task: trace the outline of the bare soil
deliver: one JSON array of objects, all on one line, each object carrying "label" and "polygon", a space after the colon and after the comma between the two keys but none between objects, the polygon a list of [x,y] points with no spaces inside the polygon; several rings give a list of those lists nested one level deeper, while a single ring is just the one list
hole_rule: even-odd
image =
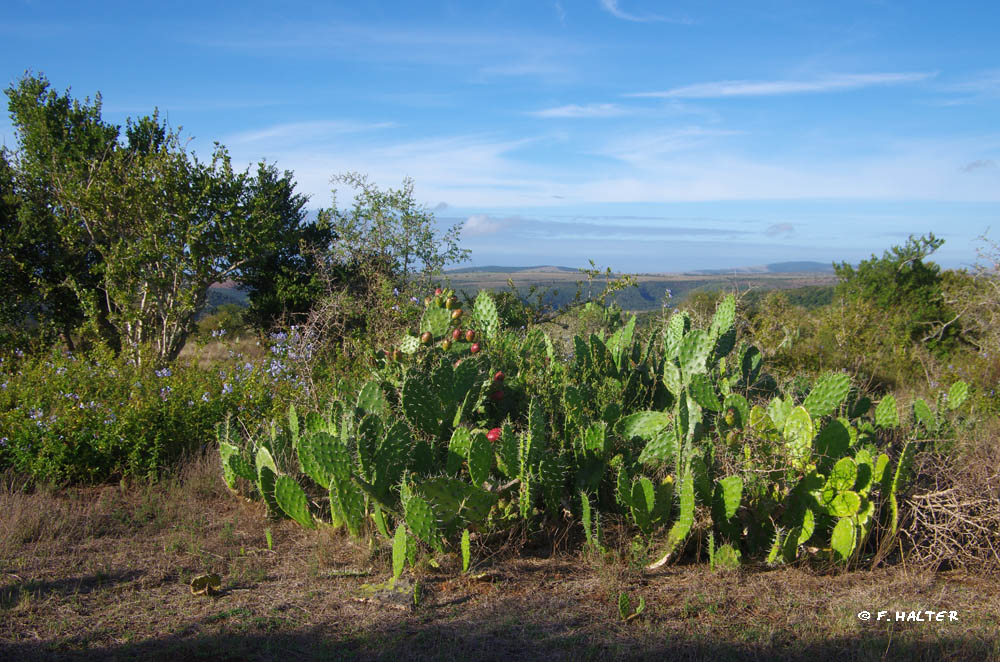
[{"label": "bare soil", "polygon": [[[260,504],[239,499],[224,488],[213,455],[190,461],[178,477],[151,484],[25,491],[8,475],[0,489],[0,660],[310,660],[678,659],[683,660],[1000,660],[1000,593],[995,580],[966,573],[925,573],[902,565],[870,571],[831,572],[809,567],[712,572],[703,564],[674,566],[657,575],[645,575],[622,554],[583,555],[575,543],[509,546],[499,551],[473,547],[473,570],[465,575],[451,556],[419,571],[420,602],[413,606],[412,591],[398,601],[382,600],[362,585],[383,583],[391,576],[388,547],[356,542],[330,529],[308,531],[291,522],[268,522]],[[222,591],[216,596],[193,596],[188,583],[196,576],[213,571],[222,576]],[[644,597],[646,611],[626,623],[618,614],[618,595],[624,590],[635,604]],[[896,620],[896,612],[921,612],[922,621]],[[871,621],[860,620],[860,611],[872,612]],[[399,584],[412,586],[409,574]]]}]

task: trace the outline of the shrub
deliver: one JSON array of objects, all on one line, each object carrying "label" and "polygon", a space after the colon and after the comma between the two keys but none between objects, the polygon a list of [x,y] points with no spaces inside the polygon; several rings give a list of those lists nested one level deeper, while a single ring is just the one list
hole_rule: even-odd
[{"label": "shrub", "polygon": [[305,387],[295,374],[269,361],[240,361],[237,354],[226,365],[205,369],[177,363],[160,368],[149,366],[137,367],[135,362],[99,350],[85,356],[55,351],[35,357],[18,351],[0,356],[0,469],[11,467],[37,481],[61,483],[74,482],[96,483],[127,476],[155,476],[186,452],[212,442],[214,424],[229,413],[251,428],[263,420],[269,420]]}]

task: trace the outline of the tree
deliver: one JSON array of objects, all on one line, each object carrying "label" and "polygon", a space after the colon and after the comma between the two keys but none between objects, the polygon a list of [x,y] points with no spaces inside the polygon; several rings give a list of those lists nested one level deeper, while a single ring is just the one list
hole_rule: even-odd
[{"label": "tree", "polygon": [[335,235],[326,222],[306,223],[305,206],[308,200],[306,196],[294,193],[295,184],[291,172],[285,171],[280,177],[275,166],[260,163],[256,177],[247,182],[251,216],[273,215],[275,219],[274,231],[268,243],[258,245],[253,255],[240,269],[236,278],[242,289],[248,292],[250,305],[244,314],[244,319],[258,329],[266,329],[282,321],[304,319],[323,292],[316,260],[330,251]]},{"label": "tree", "polygon": [[[11,200],[2,219],[3,276],[7,291],[3,314],[19,324],[29,317],[61,334],[68,347],[73,348],[72,332],[86,319],[77,292],[94,289],[100,281],[96,273],[100,257],[89,245],[66,242],[60,232],[70,222],[55,196],[55,172],[83,169],[87,161],[103,155],[117,143],[119,127],[102,122],[100,115],[101,99],[99,93],[93,102],[72,100],[68,92],[61,95],[50,89],[46,77],[26,75],[17,84],[7,89],[8,107],[18,141],[17,151],[4,157],[10,189],[4,192]],[[107,321],[107,310],[97,309],[95,324],[105,341],[116,347],[117,339]]]},{"label": "tree", "polygon": [[333,183],[343,183],[356,190],[353,206],[345,211],[335,207],[319,212],[320,223],[329,226],[336,237],[332,254],[333,260],[344,265],[361,261],[380,264],[399,279],[400,284],[427,287],[433,278],[442,272],[444,265],[469,259],[470,250],[458,248],[461,225],[452,226],[440,238],[435,235],[433,214],[416,203],[413,196],[413,180],[406,178],[402,188],[382,191],[368,181],[368,177],[353,172],[333,177]]},{"label": "tree", "polygon": [[840,280],[835,290],[835,296],[850,300],[862,299],[874,304],[898,336],[900,341],[928,344],[931,349],[940,353],[952,350],[960,336],[958,318],[945,302],[942,287],[942,276],[938,264],[924,261],[945,242],[931,234],[917,238],[911,235],[905,245],[891,247],[880,259],[872,255],[870,259],[861,262],[856,270],[846,262],[832,265]]},{"label": "tree", "polygon": [[48,80],[26,75],[18,85],[7,90],[19,142],[14,165],[18,208],[10,235],[14,258],[3,265],[40,289],[36,309],[63,322],[66,336],[82,322],[115,349],[124,349],[140,361],[148,344],[158,362],[174,360],[194,326],[195,315],[205,306],[209,285],[240,275],[239,269],[263,262],[259,250],[283,253],[290,238],[289,225],[297,224],[304,199],[294,195],[290,172],[279,178],[271,165],[260,164],[256,177],[234,171],[227,151],[216,142],[210,163],[202,163],[181,145],[179,134],[160,122],[156,113],[127,124],[125,140],[119,140],[120,127],[104,124],[100,117],[100,99],[82,104],[48,89]]}]

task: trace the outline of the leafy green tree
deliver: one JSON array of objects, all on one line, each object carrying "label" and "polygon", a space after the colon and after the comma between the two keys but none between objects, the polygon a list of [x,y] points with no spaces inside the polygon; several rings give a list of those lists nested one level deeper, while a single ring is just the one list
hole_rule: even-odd
[{"label": "leafy green tree", "polygon": [[330,251],[335,236],[327,222],[307,223],[305,206],[308,200],[307,196],[294,193],[295,184],[289,170],[280,175],[274,166],[260,163],[256,177],[249,180],[246,193],[251,217],[269,216],[274,218],[274,227],[269,242],[259,244],[250,259],[240,267],[236,280],[248,292],[250,305],[243,318],[257,329],[265,329],[284,321],[303,321],[323,292],[317,261]]},{"label": "leafy green tree", "polygon": [[873,303],[900,341],[926,344],[938,354],[953,350],[961,334],[958,318],[945,302],[942,287],[942,275],[938,264],[924,261],[945,242],[931,234],[917,238],[911,235],[905,245],[892,247],[879,258],[874,256],[860,263],[856,269],[846,262],[834,265],[835,272],[840,280],[835,290],[835,296],[848,300],[863,300]]},{"label": "leafy green tree", "polygon": [[8,306],[12,315],[29,311],[53,318],[71,344],[71,333],[82,325],[117,350],[122,349],[142,361],[149,346],[157,363],[175,359],[195,325],[195,316],[205,305],[210,284],[244,276],[254,299],[266,299],[265,269],[274,265],[294,283],[295,255],[302,237],[311,238],[299,225],[304,198],[294,194],[290,172],[279,177],[274,167],[261,162],[255,175],[234,171],[226,148],[216,144],[210,163],[203,163],[183,148],[178,134],[161,122],[156,114],[128,122],[123,138],[119,127],[106,124],[100,118],[100,98],[82,103],[50,90],[46,78],[27,75],[7,92],[19,143],[11,165],[16,214],[4,213],[5,270],[21,296]]},{"label": "leafy green tree", "polygon": [[[17,135],[18,149],[5,158],[9,188],[5,191],[16,211],[11,215],[9,204],[3,218],[3,273],[7,291],[4,313],[18,323],[30,316],[44,328],[55,328],[72,350],[72,334],[86,318],[78,294],[96,288],[100,279],[97,273],[101,257],[89,244],[67,242],[63,231],[71,225],[66,210],[59,204],[55,194],[58,178],[68,172],[84,170],[89,161],[104,154],[116,144],[120,128],[101,121],[101,97],[81,102],[51,89],[46,77],[27,75],[6,90],[9,112]],[[117,346],[117,339],[107,320],[107,308],[95,309],[94,325],[109,345]]]}]

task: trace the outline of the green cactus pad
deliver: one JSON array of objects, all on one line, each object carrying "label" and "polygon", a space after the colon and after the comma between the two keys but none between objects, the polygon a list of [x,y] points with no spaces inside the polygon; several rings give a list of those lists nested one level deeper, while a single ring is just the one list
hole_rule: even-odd
[{"label": "green cactus pad", "polygon": [[267,507],[269,516],[273,516],[280,517],[283,512],[275,499],[274,495],[276,474],[267,464],[258,466],[258,475],[257,486]]},{"label": "green cactus pad", "polygon": [[749,347],[740,360],[741,377],[745,385],[750,386],[756,381],[760,373],[762,362],[762,355],[759,349],[755,347]]},{"label": "green cactus pad", "polygon": [[653,439],[671,424],[672,417],[669,413],[654,411],[641,411],[621,419],[621,427],[624,437],[629,438],[638,437],[648,440]]},{"label": "green cactus pad", "polygon": [[313,439],[316,435],[307,433],[300,439],[297,449],[297,455],[301,471],[319,485],[325,488],[329,486],[329,474],[323,471],[314,456],[313,449]]},{"label": "green cactus pad", "polygon": [[742,499],[743,481],[740,476],[734,475],[722,479],[717,484],[715,494],[715,498],[723,507],[721,511],[727,521],[732,519],[735,515]]},{"label": "green cactus pad", "polygon": [[681,342],[690,325],[690,319],[686,312],[674,312],[664,330],[664,346],[665,356],[669,359],[677,357]]},{"label": "green cactus pad", "polygon": [[783,432],[786,448],[791,459],[802,467],[811,455],[814,430],[813,424],[808,412],[804,407],[800,406],[793,409],[785,421]]},{"label": "green cactus pad", "polygon": [[783,432],[786,420],[794,408],[794,402],[790,397],[786,399],[776,396],[769,403],[766,411],[773,423],[776,431]]},{"label": "green cactus pad", "polygon": [[663,430],[651,439],[644,447],[638,459],[640,463],[661,463],[666,462],[675,456],[677,452],[677,441],[675,432],[670,427]]},{"label": "green cactus pad", "polygon": [[255,467],[240,453],[229,455],[228,466],[235,476],[251,482],[255,481],[257,477]]},{"label": "green cactus pad", "polygon": [[368,414],[383,416],[387,408],[387,404],[379,383],[374,381],[368,381],[360,390],[357,398],[356,407],[361,409]]},{"label": "green cactus pad", "polygon": [[498,468],[509,478],[514,478],[518,473],[520,468],[518,458],[519,446],[517,437],[514,432],[512,427],[509,423],[505,423],[501,429],[501,435],[500,439],[497,443],[495,453]]},{"label": "green cactus pad", "polygon": [[494,455],[492,447],[485,434],[480,431],[472,434],[467,456],[469,473],[472,483],[477,486],[481,486],[489,477],[493,464]]},{"label": "green cactus pad", "polygon": [[700,329],[695,329],[683,337],[678,353],[678,358],[680,365],[683,379],[686,383],[692,375],[705,373],[707,369],[706,363],[713,347],[714,341],[708,333]]},{"label": "green cactus pad", "polygon": [[498,314],[495,304],[489,293],[485,290],[480,290],[474,303],[473,308],[473,316],[477,326],[482,332],[487,339],[491,340],[496,338],[500,328]]},{"label": "green cactus pad", "polygon": [[716,568],[727,570],[735,570],[740,567],[742,560],[741,552],[731,544],[727,543],[718,548],[715,552],[714,564]]},{"label": "green cactus pad", "polygon": [[429,331],[435,339],[444,337],[450,330],[451,317],[452,311],[444,308],[431,307],[425,309],[422,316],[419,329],[421,334],[425,332]]},{"label": "green cactus pad", "polygon": [[237,447],[224,441],[219,441],[219,450],[224,480],[229,489],[234,490],[236,486],[235,479],[235,473],[230,466],[230,458],[239,455],[239,451]]},{"label": "green cactus pad", "polygon": [[899,418],[895,398],[891,395],[886,395],[879,403],[875,411],[875,425],[884,429],[892,429],[899,426]]},{"label": "green cactus pad", "polygon": [[471,547],[470,534],[468,529],[464,529],[462,534],[460,546],[462,559],[462,573],[468,573],[471,561]]},{"label": "green cactus pad", "polygon": [[728,294],[723,300],[719,302],[710,325],[710,332],[713,337],[717,338],[728,331],[733,327],[735,319],[736,303],[734,295]]},{"label": "green cactus pad", "polygon": [[885,479],[886,471],[890,460],[888,454],[883,453],[876,457],[872,479],[874,484],[882,484]]},{"label": "green cactus pad", "polygon": [[859,494],[853,491],[842,491],[837,493],[825,504],[827,513],[836,517],[849,517],[856,514],[861,509],[862,503],[862,499]]},{"label": "green cactus pad", "polygon": [[816,454],[826,458],[839,458],[847,451],[850,444],[850,431],[839,418],[828,421],[816,437],[815,442]]},{"label": "green cactus pad", "polygon": [[850,389],[850,377],[845,374],[828,373],[819,379],[802,404],[814,419],[834,413],[846,398]]},{"label": "green cactus pad", "polygon": [[289,476],[281,475],[275,478],[275,498],[279,506],[286,514],[305,528],[315,528],[316,524],[309,510],[307,496],[297,482]]},{"label": "green cactus pad", "polygon": [[731,428],[741,429],[748,425],[750,418],[750,413],[751,409],[748,401],[744,396],[736,393],[730,393],[725,398],[723,405],[724,410],[733,409],[735,413],[735,420]]},{"label": "green cactus pad", "polygon": [[469,453],[472,438],[469,429],[460,427],[454,429],[449,444],[446,459],[445,471],[450,475],[455,475],[461,470],[463,462],[465,462]]},{"label": "green cactus pad", "polygon": [[831,547],[838,560],[844,561],[851,557],[855,547],[857,539],[857,530],[855,525],[850,518],[841,518],[834,527],[831,537]]},{"label": "green cactus pad", "polygon": [[750,426],[755,430],[759,432],[770,432],[777,431],[773,421],[764,409],[758,405],[754,405],[751,409],[749,418]]},{"label": "green cactus pad", "polygon": [[607,432],[608,424],[603,421],[599,421],[590,425],[584,432],[582,436],[582,447],[585,452],[593,453],[602,456],[608,451],[608,445]]},{"label": "green cactus pad", "polygon": [[936,427],[935,417],[927,403],[922,399],[917,398],[912,405],[915,419],[928,431],[933,431]]},{"label": "green cactus pad", "polygon": [[805,544],[812,536],[815,530],[815,516],[812,510],[808,509],[804,509],[802,517],[802,521],[798,527],[797,545]]},{"label": "green cactus pad", "polygon": [[721,411],[722,405],[719,401],[712,383],[706,375],[702,374],[695,374],[690,376],[688,389],[692,399],[705,409],[716,412]]},{"label": "green cactus pad", "polygon": [[898,531],[898,494],[903,491],[910,477],[910,472],[915,454],[915,444],[911,441],[907,441],[904,447],[897,464],[896,470],[892,475],[891,483],[887,491],[889,495],[891,518],[891,530],[894,535]]},{"label": "green cactus pad", "polygon": [[869,451],[863,448],[857,451],[854,459],[857,466],[857,478],[854,484],[853,489],[863,495],[867,495],[870,491],[874,484],[874,462]]},{"label": "green cactus pad", "polygon": [[424,433],[435,437],[440,433],[442,404],[439,398],[426,381],[417,374],[407,379],[403,385],[401,398],[404,414],[408,422],[415,428]]},{"label": "green cactus pad", "polygon": [[848,414],[851,419],[859,418],[868,412],[871,407],[871,399],[865,396],[858,399],[850,406]]},{"label": "green cactus pad", "polygon": [[444,551],[435,514],[430,505],[422,498],[416,495],[412,495],[405,503],[405,521],[411,532],[419,539],[439,552]]},{"label": "green cactus pad", "polygon": [[665,553],[659,560],[649,565],[646,569],[653,570],[659,568],[670,560],[675,552],[688,537],[694,522],[694,508],[695,504],[694,483],[690,471],[684,474],[681,481],[680,492],[680,512],[677,520],[671,528],[669,534]]},{"label": "green cactus pad", "polygon": [[856,482],[858,474],[858,466],[852,458],[846,457],[838,460],[831,472],[827,482],[827,486],[836,491],[840,491],[851,490]]},{"label": "green cactus pad", "polygon": [[630,508],[635,522],[643,532],[649,532],[652,527],[652,515],[656,506],[656,490],[651,480],[644,476],[635,480],[632,484],[631,491]]},{"label": "green cactus pad", "polygon": [[968,386],[966,382],[962,381],[956,381],[949,390],[948,399],[948,407],[950,410],[954,410],[960,407],[966,401],[968,394]]},{"label": "green cactus pad", "polygon": [[376,451],[373,466],[373,487],[383,498],[387,498],[390,489],[399,482],[410,461],[410,456],[412,444],[409,430],[404,420],[396,420],[387,430]]},{"label": "green cactus pad", "polygon": [[679,396],[683,387],[683,383],[680,368],[674,363],[674,359],[669,358],[664,362],[662,379],[664,385],[674,398]]},{"label": "green cactus pad", "polygon": [[407,553],[407,533],[406,528],[403,524],[399,524],[396,529],[393,539],[392,556],[393,580],[398,579],[401,575],[405,566]]},{"label": "green cactus pad", "polygon": [[433,509],[439,529],[449,535],[453,535],[466,526],[481,527],[486,520],[491,509],[499,499],[496,495],[458,479],[440,476],[437,476],[421,481],[416,488]]},{"label": "green cactus pad", "polygon": [[400,338],[399,348],[401,352],[408,355],[414,355],[420,346],[419,338],[406,334]]}]

